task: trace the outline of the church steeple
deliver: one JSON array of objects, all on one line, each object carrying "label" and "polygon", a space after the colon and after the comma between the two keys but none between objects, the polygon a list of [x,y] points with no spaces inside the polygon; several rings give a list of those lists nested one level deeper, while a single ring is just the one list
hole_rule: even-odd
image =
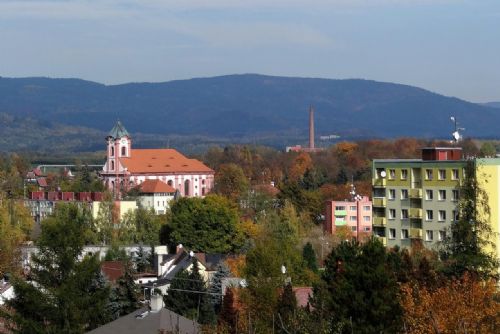
[{"label": "church steeple", "polygon": [[109,139],[109,138],[114,139],[119,139],[125,137],[129,137],[130,139],[130,136],[128,132],[119,120],[118,120],[106,138]]}]

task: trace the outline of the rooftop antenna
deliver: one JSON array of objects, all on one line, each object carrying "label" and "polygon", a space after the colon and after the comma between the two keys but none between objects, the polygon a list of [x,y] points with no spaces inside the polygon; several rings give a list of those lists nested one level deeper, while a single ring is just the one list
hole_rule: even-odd
[{"label": "rooftop antenna", "polygon": [[351,200],[353,201],[357,201],[361,200],[361,196],[356,193],[356,188],[355,188],[353,176],[351,176],[351,189],[349,193],[351,196]]},{"label": "rooftop antenna", "polygon": [[454,124],[454,130],[452,134],[452,143],[456,144],[462,140],[462,136],[461,131],[463,131],[466,129],[462,127],[459,127],[459,124],[456,117],[455,116],[451,116],[450,119]]}]

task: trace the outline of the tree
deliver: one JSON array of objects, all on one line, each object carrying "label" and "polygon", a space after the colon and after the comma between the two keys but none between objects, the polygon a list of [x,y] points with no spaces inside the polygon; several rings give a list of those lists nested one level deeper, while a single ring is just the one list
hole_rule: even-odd
[{"label": "tree", "polygon": [[210,298],[211,303],[213,304],[216,311],[219,311],[222,301],[222,279],[232,276],[228,266],[222,262],[216,266],[216,271],[211,280],[210,285],[207,292],[211,293]]},{"label": "tree", "polygon": [[307,242],[303,249],[302,255],[307,266],[310,270],[316,273],[318,272],[318,265],[315,251],[314,250],[311,243]]},{"label": "tree", "polygon": [[204,280],[199,271],[199,266],[197,260],[193,258],[193,263],[190,271],[184,270],[177,273],[164,299],[165,307],[177,313],[194,320],[202,324],[213,324],[215,321],[215,313],[212,305],[209,300]]},{"label": "tree", "polygon": [[238,329],[238,313],[237,309],[235,305],[235,294],[232,288],[228,288],[225,295],[223,299],[222,308],[220,312],[218,320],[219,328],[222,332],[230,334],[236,334]]},{"label": "tree", "polygon": [[103,200],[99,203],[99,207],[97,217],[94,221],[93,230],[96,236],[98,242],[102,243],[104,245],[110,244],[112,242],[114,226],[115,221],[114,204],[111,193],[105,192]]},{"label": "tree", "polygon": [[494,145],[490,142],[484,142],[481,147],[480,149],[480,153],[481,157],[495,157],[496,155],[496,149]]},{"label": "tree", "polygon": [[313,316],[320,323],[326,322],[328,328],[343,328],[342,333],[397,333],[401,326],[401,319],[402,311],[397,298],[399,290],[393,274],[387,264],[387,255],[385,247],[377,239],[371,239],[362,245],[357,242],[343,242],[335,248],[326,260],[326,268],[319,283],[315,285],[313,297],[311,301],[314,309]]},{"label": "tree", "polygon": [[237,202],[244,193],[248,191],[249,182],[243,171],[241,167],[233,163],[225,164],[220,166],[215,175],[215,181],[214,192],[215,192],[224,196],[231,200],[234,203],[238,203]]},{"label": "tree", "polygon": [[140,292],[139,287],[134,283],[133,270],[130,262],[125,262],[125,272],[123,276],[118,279],[115,285],[111,288],[110,301],[108,307],[110,310],[112,320],[119,318],[121,316],[129,314],[139,308],[139,298]]},{"label": "tree", "polygon": [[69,204],[61,204],[56,211],[55,215],[44,220],[40,237],[37,242],[39,251],[32,259],[33,263],[30,274],[31,281],[25,281],[19,278],[15,279],[13,284],[15,293],[15,297],[7,302],[7,306],[12,309],[12,313],[7,316],[10,322],[12,333],[82,333],[100,325],[107,320],[106,307],[109,296],[109,288],[94,284],[100,273],[100,265],[97,256],[87,256],[79,260],[85,241],[85,231],[88,227],[88,219],[82,209],[75,205]]},{"label": "tree", "polygon": [[278,303],[277,307],[278,321],[278,326],[281,330],[277,331],[280,333],[290,333],[290,329],[294,329],[297,327],[296,318],[298,309],[296,297],[293,291],[291,283],[286,284],[280,297]]},{"label": "tree", "polygon": [[463,184],[459,190],[460,195],[459,204],[459,219],[451,225],[449,234],[443,243],[441,251],[441,257],[445,262],[444,271],[448,276],[461,277],[467,272],[473,273],[482,277],[497,276],[498,264],[493,255],[486,252],[487,247],[491,245],[490,239],[492,231],[489,221],[490,219],[490,210],[488,202],[488,194],[481,186],[477,178],[476,171],[478,167],[474,161],[468,161],[464,169],[465,175]]},{"label": "tree", "polygon": [[495,282],[490,279],[483,281],[477,279],[466,273],[461,279],[452,279],[436,289],[417,284],[411,282],[403,284],[401,290],[401,304],[404,310],[404,327],[407,333],[423,334],[428,333],[495,333],[500,327],[500,303],[498,299],[498,293]]},{"label": "tree", "polygon": [[152,251],[150,252],[145,251],[143,246],[139,245],[137,256],[133,258],[133,260],[137,272],[140,273],[146,272],[147,270],[152,268],[152,264],[150,260]]},{"label": "tree", "polygon": [[172,248],[181,243],[188,248],[196,251],[218,253],[226,253],[239,249],[241,240],[238,235],[238,228],[239,220],[237,212],[231,205],[226,198],[218,195],[210,195],[204,198],[182,198],[174,202],[171,208],[171,215],[168,217],[167,224],[162,227],[161,231],[160,240],[162,244],[167,244]]}]

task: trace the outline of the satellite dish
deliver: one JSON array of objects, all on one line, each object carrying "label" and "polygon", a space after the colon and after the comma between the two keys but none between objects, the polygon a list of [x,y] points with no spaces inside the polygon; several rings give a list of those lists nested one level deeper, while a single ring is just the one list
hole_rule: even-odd
[{"label": "satellite dish", "polygon": [[386,173],[385,171],[381,171],[380,174],[381,177],[384,178],[385,178],[387,174]]}]

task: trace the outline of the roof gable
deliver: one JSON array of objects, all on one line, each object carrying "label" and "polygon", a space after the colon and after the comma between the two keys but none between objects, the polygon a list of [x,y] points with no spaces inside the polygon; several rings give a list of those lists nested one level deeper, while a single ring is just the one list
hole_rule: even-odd
[{"label": "roof gable", "polygon": [[165,183],[160,180],[146,180],[143,182],[138,186],[140,193],[145,193],[149,194],[154,193],[174,193],[177,191],[173,187]]}]

